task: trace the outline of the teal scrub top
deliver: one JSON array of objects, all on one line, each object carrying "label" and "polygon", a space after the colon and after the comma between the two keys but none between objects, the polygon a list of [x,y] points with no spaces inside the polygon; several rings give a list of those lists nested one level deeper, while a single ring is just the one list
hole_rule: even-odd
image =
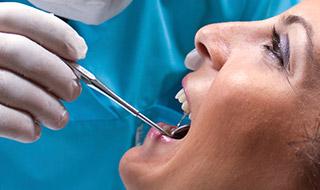
[{"label": "teal scrub top", "polygon": [[[184,59],[187,53],[194,48],[194,37],[198,29],[207,24],[220,22],[261,20],[279,14],[300,1],[296,0],[262,0],[258,2],[254,0],[147,0],[134,0],[122,13],[100,25],[95,26],[73,21],[67,21],[85,40],[89,49],[85,59],[78,62],[96,75],[107,85],[124,99],[154,121],[177,124],[183,114],[180,105],[174,98],[175,94],[181,89],[181,81],[188,71],[184,65]],[[118,165],[122,155],[130,148],[141,143],[149,127],[125,111],[107,98],[93,91],[83,84],[83,90],[79,98],[73,102],[64,103],[70,113],[70,121],[64,129],[57,131],[53,131],[43,127],[42,136],[36,143],[24,144],[0,137],[0,190],[16,190],[85,189],[111,189],[118,190],[125,189],[121,181],[118,170]],[[26,0],[14,1],[30,5]]]}]

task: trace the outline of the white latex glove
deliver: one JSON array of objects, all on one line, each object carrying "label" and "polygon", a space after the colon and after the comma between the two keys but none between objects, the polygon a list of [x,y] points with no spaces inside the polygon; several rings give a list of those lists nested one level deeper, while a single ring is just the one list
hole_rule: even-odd
[{"label": "white latex glove", "polygon": [[61,61],[60,57],[71,60],[76,60],[84,58],[87,50],[87,47],[83,39],[68,25],[56,17],[52,15],[24,5],[16,3],[0,3],[0,137],[12,139],[22,142],[32,142],[36,140],[40,137],[41,131],[40,123],[51,129],[61,129],[66,125],[69,119],[69,114],[59,99],[67,101],[71,101],[77,98],[81,91],[81,87],[76,77],[68,66]]}]

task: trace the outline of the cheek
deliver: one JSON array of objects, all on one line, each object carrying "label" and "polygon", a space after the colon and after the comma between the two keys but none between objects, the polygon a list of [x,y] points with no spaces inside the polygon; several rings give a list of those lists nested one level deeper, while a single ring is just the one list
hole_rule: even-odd
[{"label": "cheek", "polygon": [[[239,69],[235,72],[224,73],[227,75],[220,75],[211,87],[209,91],[214,91],[216,96],[216,100],[223,105],[228,107],[232,110],[241,110],[241,112],[244,112],[252,110],[257,110],[273,103],[279,104],[285,103],[288,92],[288,86],[282,81],[282,78],[276,78],[277,76],[268,75],[254,71]],[[209,92],[208,96],[213,93]],[[209,98],[215,99],[211,97]]]},{"label": "cheek", "polygon": [[[211,123],[220,122],[215,126],[226,126],[226,132],[232,135],[232,131],[236,128],[238,130],[250,131],[261,130],[259,127],[266,127],[271,129],[273,127],[277,130],[280,125],[284,126],[290,117],[292,117],[297,109],[294,102],[295,98],[294,94],[289,84],[283,74],[279,72],[270,72],[270,70],[262,70],[259,68],[244,66],[234,66],[232,70],[226,66],[225,70],[221,70],[219,74],[210,87],[206,98],[207,102],[201,107],[201,112],[206,118],[206,120],[211,120]],[[218,132],[213,127],[214,132]]]},{"label": "cheek", "polygon": [[[291,131],[290,128],[296,120],[295,110],[297,110],[294,97],[291,92],[285,81],[281,78],[266,74],[254,72],[255,76],[249,70],[241,70],[240,68],[235,72],[230,72],[224,75],[221,71],[209,89],[205,102],[199,110],[198,116],[193,121],[193,126],[190,130],[190,139],[194,139],[191,145],[195,146],[194,151],[204,151],[203,154],[210,155],[214,158],[218,155],[225,159],[228,155],[232,161],[240,156],[248,160],[253,159],[251,154],[256,154],[255,159],[262,160],[275,150],[287,147]],[[265,160],[272,162],[275,157],[271,157]],[[212,147],[206,149],[202,147]]]}]

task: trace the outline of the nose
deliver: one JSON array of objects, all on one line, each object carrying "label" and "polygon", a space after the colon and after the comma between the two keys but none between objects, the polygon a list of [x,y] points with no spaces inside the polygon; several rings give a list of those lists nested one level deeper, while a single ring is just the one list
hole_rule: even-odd
[{"label": "nose", "polygon": [[228,59],[233,50],[242,42],[241,46],[244,47],[244,43],[249,40],[245,38],[247,38],[250,32],[248,31],[249,27],[248,28],[248,23],[235,22],[233,23],[228,23],[214,24],[208,25],[200,29],[197,33],[195,37],[195,44],[196,48],[203,59],[209,59],[212,63],[213,68],[219,71],[221,69]]}]

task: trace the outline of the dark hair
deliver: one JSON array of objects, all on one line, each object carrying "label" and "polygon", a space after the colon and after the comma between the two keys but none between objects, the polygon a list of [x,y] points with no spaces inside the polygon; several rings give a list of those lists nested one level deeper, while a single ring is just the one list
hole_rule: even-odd
[{"label": "dark hair", "polygon": [[296,154],[300,167],[298,170],[298,183],[299,189],[304,188],[302,189],[315,190],[320,190],[320,116],[318,120],[313,128],[312,135],[308,131],[306,126],[304,126],[305,135],[301,136],[299,140],[289,143],[290,147],[291,145],[295,150]]}]

